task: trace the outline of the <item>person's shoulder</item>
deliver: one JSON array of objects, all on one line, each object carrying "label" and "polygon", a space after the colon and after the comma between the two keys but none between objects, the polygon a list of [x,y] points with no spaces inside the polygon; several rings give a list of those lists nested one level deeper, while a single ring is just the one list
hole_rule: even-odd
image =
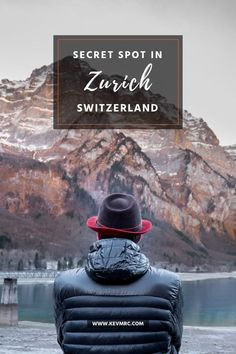
[{"label": "person's shoulder", "polygon": [[181,280],[178,274],[175,273],[161,268],[150,267],[150,274],[155,281],[158,291],[159,291],[167,297],[172,300],[175,300],[177,297],[181,288]]},{"label": "person's shoulder", "polygon": [[179,282],[181,281],[179,275],[176,273],[162,268],[158,268],[151,266],[150,267],[150,272],[154,275],[159,278],[160,282],[162,280],[174,281]]},{"label": "person's shoulder", "polygon": [[66,270],[68,271],[63,271],[59,274],[57,276],[54,281],[54,292],[53,290],[54,297],[58,302],[62,302],[63,300],[67,298],[75,295],[75,293],[79,295],[80,293],[80,283],[83,282],[83,275],[85,271],[84,268],[75,268],[77,269]]},{"label": "person's shoulder", "polygon": [[62,286],[72,284],[74,283],[75,279],[79,279],[77,278],[81,275],[80,274],[84,272],[84,268],[74,268],[76,269],[72,269],[65,271],[60,272],[56,277],[54,283],[57,286]]},{"label": "person's shoulder", "polygon": [[166,279],[170,281],[179,282],[177,283],[181,282],[179,275],[176,273],[162,268],[158,268],[160,269],[157,269],[158,275],[159,273],[160,278]]}]

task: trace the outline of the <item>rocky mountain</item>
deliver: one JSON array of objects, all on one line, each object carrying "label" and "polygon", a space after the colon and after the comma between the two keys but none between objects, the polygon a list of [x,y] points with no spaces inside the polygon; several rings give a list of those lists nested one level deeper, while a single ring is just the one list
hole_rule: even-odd
[{"label": "rocky mountain", "polygon": [[45,66],[33,71],[30,77],[24,81],[10,81],[5,79],[0,82],[0,122],[1,126],[0,141],[0,247],[6,250],[14,248],[35,249],[48,253],[48,257],[55,258],[65,254],[86,254],[90,243],[96,238],[85,226],[85,221],[88,216],[97,212],[98,205],[107,193],[123,191],[135,194],[142,208],[143,216],[153,219],[154,227],[152,233],[143,237],[142,246],[154,264],[159,261],[190,266],[201,265],[236,265],[236,163],[219,143],[218,139],[203,119],[194,117],[185,110],[184,115],[184,130],[54,130],[52,126],[53,91],[52,78],[52,66]]}]

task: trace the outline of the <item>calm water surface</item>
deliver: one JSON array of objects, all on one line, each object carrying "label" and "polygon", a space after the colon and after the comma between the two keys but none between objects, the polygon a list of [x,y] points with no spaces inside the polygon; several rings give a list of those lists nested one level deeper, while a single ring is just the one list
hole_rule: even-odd
[{"label": "calm water surface", "polygon": [[[183,282],[185,304],[184,305],[184,325],[221,326],[236,326],[236,279],[213,279],[211,280],[203,280],[199,281]],[[20,320],[44,322],[53,322],[52,293],[53,284],[29,284],[25,285],[18,285],[19,313]]]}]

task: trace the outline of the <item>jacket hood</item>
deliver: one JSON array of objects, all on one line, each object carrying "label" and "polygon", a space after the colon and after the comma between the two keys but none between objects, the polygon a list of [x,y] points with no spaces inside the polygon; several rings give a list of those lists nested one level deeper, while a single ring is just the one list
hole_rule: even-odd
[{"label": "jacket hood", "polygon": [[148,258],[144,254],[140,252],[140,247],[131,240],[123,238],[107,238],[109,239],[104,239],[94,242],[90,249],[87,259],[87,263],[85,269],[88,275],[95,281],[105,283],[129,283],[141,277],[146,273],[150,266]]}]

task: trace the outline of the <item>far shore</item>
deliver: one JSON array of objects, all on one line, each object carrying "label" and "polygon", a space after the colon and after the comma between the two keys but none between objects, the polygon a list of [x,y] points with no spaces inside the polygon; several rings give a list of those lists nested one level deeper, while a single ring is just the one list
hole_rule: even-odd
[{"label": "far shore", "polygon": [[[233,272],[207,272],[203,273],[199,272],[181,272],[175,273],[179,275],[182,281],[195,281],[202,280],[215,279],[219,279],[236,278],[236,271],[231,271]],[[18,284],[33,284],[37,283],[46,284],[50,284],[54,282],[55,278],[21,278],[19,275],[18,280]],[[4,283],[3,282],[3,278],[0,278],[0,284]],[[18,272],[14,272],[15,275]]]},{"label": "far shore", "polygon": [[212,272],[214,273],[208,272],[202,273],[198,272],[194,273],[187,273],[189,272],[182,273],[180,272],[178,273],[182,281],[194,281],[198,280],[217,279],[236,278],[236,271],[231,271],[233,272]]}]

